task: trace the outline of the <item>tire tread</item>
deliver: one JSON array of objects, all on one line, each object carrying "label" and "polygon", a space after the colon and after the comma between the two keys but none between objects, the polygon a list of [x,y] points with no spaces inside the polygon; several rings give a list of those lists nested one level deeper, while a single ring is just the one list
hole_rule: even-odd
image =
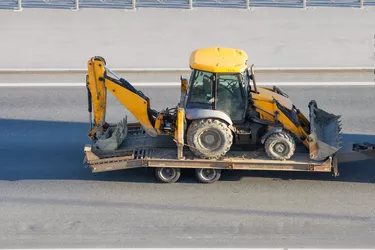
[{"label": "tire tread", "polygon": [[[187,141],[188,145],[191,145],[190,150],[197,156],[204,159],[218,159],[222,157],[229,151],[231,147],[233,142],[233,138],[232,131],[228,128],[227,124],[222,121],[216,119],[212,119],[207,119],[194,120],[189,127],[187,133]],[[226,143],[226,145],[222,146],[223,148],[220,153],[216,153],[211,151],[204,152],[198,148],[200,148],[197,140],[198,140],[196,136],[199,131],[206,128],[208,129],[213,127],[221,130],[224,134],[224,140]]]},{"label": "tire tread", "polygon": [[[270,135],[267,139],[265,143],[265,150],[268,156],[269,157],[274,160],[286,160],[290,159],[293,155],[296,147],[295,142],[293,138],[289,133],[285,132],[278,132],[280,133],[275,133]],[[281,140],[279,139],[285,140],[287,143],[290,149],[288,153],[284,156],[280,157],[275,156],[270,150],[270,146],[272,142],[276,140]]]}]

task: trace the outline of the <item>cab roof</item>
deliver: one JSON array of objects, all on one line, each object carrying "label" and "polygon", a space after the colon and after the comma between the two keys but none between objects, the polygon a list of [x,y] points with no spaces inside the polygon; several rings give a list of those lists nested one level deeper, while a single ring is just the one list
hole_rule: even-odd
[{"label": "cab roof", "polygon": [[218,73],[239,73],[244,71],[247,67],[247,61],[248,57],[246,53],[242,50],[233,48],[216,47],[204,48],[193,51],[190,57],[189,65],[193,69],[211,72]]}]

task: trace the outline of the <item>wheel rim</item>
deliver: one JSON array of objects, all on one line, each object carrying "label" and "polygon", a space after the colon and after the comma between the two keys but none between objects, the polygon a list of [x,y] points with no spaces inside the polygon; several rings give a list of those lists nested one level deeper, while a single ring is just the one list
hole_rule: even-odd
[{"label": "wheel rim", "polygon": [[201,169],[199,172],[200,177],[204,180],[206,181],[210,181],[212,180],[216,177],[217,173],[218,172],[214,169]]},{"label": "wheel rim", "polygon": [[176,177],[177,173],[177,171],[173,168],[162,168],[159,173],[160,173],[160,177],[164,180],[169,181]]},{"label": "wheel rim", "polygon": [[276,142],[273,147],[274,152],[275,152],[280,155],[283,155],[287,153],[288,149],[288,148],[285,144],[280,142]]},{"label": "wheel rim", "polygon": [[219,147],[219,146],[221,142],[221,138],[219,134],[215,131],[204,131],[200,136],[200,140],[202,145],[209,150],[214,150]]}]

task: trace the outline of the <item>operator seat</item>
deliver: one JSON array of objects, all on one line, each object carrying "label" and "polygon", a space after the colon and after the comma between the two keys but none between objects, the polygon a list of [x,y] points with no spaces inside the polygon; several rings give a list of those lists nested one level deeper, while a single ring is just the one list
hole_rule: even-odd
[{"label": "operator seat", "polygon": [[211,81],[208,77],[204,75],[202,80],[198,83],[194,92],[194,101],[200,102],[206,104],[211,104],[208,102],[211,97]]},{"label": "operator seat", "polygon": [[212,82],[210,78],[206,75],[205,74],[202,81],[202,85],[204,96],[205,94],[204,98],[207,98],[204,100],[208,101],[212,96],[211,90],[212,86]]}]

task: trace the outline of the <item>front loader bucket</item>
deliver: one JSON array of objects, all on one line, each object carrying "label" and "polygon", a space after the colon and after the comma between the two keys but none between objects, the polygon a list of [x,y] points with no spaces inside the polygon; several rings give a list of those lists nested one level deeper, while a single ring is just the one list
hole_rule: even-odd
[{"label": "front loader bucket", "polygon": [[95,143],[94,146],[104,151],[110,150],[114,150],[118,148],[127,136],[128,129],[127,122],[127,117],[126,117],[118,123],[115,128],[111,127],[109,127],[105,134],[98,139]]},{"label": "front loader bucket", "polygon": [[310,118],[310,124],[309,147],[310,159],[321,161],[326,159],[330,156],[332,156],[340,149],[342,137],[341,132],[341,123],[340,116],[335,115],[318,108],[315,101],[311,101],[309,104]]}]

